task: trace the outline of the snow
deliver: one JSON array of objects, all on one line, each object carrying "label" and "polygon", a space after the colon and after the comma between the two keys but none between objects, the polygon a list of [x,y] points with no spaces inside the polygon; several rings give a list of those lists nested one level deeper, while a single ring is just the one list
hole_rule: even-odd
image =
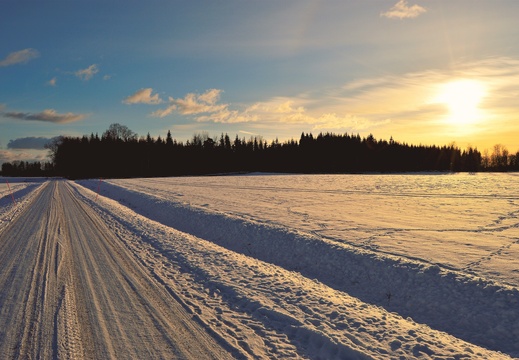
[{"label": "snow", "polygon": [[163,359],[175,358],[188,359],[228,359],[233,356],[200,324],[176,301],[142,264],[136,253],[128,251],[121,239],[95,211],[89,204],[81,200],[70,182],[63,180],[46,181],[32,193],[31,200],[18,202],[20,211],[0,232],[0,261],[2,268],[0,275],[0,352],[5,359],[21,358],[26,359]]},{"label": "snow", "polygon": [[[473,358],[492,359],[519,357],[519,251],[517,174],[323,175],[274,175],[256,174],[252,176],[227,176],[148,179],[90,180],[71,182],[76,196],[97,213],[128,251],[173,298],[226,349],[237,358],[386,359],[424,358],[445,359]],[[46,179],[3,179],[0,183],[0,231],[31,206],[47,183]],[[17,202],[13,204],[6,180]]]},{"label": "snow", "polygon": [[129,250],[207,330],[230,348],[237,358],[380,358],[434,358],[438,359],[519,357],[519,200],[516,174],[312,175],[256,175],[252,176],[225,176],[146,179],[88,180],[75,182],[76,194],[91,206],[114,230]]},{"label": "snow", "polygon": [[[17,215],[21,213],[24,208],[29,204],[32,199],[38,195],[39,191],[46,180],[45,178],[32,178],[0,177],[0,231]],[[13,204],[13,199],[15,200]]]}]

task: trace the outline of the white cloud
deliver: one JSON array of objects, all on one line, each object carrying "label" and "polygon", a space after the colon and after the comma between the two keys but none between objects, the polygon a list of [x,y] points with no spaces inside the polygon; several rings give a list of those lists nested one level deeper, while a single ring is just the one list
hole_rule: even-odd
[{"label": "white cloud", "polygon": [[205,93],[196,96],[199,101],[203,103],[209,104],[213,104],[213,105],[220,99],[220,95],[222,91],[223,90],[217,89],[209,89],[211,90],[207,90]]},{"label": "white cloud", "polygon": [[22,161],[27,161],[31,162],[36,161],[48,161],[48,150],[34,150],[30,149],[28,150],[24,149],[22,150],[18,149],[8,150],[0,149],[0,164],[7,162]]},{"label": "white cloud", "polygon": [[249,121],[257,121],[261,119],[261,121],[279,121],[287,123],[293,123],[297,122],[304,123],[309,123],[313,120],[306,113],[306,109],[300,104],[300,100],[296,98],[282,97],[275,97],[266,101],[258,102],[245,109],[243,113]]},{"label": "white cloud", "polygon": [[334,113],[322,112],[309,112],[304,106],[309,101],[302,97],[276,97],[241,108],[230,109],[230,104],[218,103],[222,91],[217,89],[211,89],[201,94],[189,93],[183,98],[177,99],[169,97],[169,107],[154,111],[151,115],[157,117],[164,117],[176,112],[185,115],[197,115],[193,118],[198,122],[230,123],[249,123],[280,124],[312,126],[316,129],[359,129],[368,127],[368,121],[357,116],[347,114],[340,116]]},{"label": "white cloud", "polygon": [[[304,96],[290,98],[286,97],[275,97],[267,101],[255,103],[244,111],[241,118],[247,121],[255,121],[255,122],[283,124],[295,126],[310,126],[313,131],[360,131],[381,125],[389,121],[371,120],[360,115],[348,113],[343,106],[338,109],[343,114],[341,115],[335,112],[328,112],[331,108],[336,108],[324,99],[322,104],[312,99],[312,103]],[[312,109],[306,107],[312,105]]]},{"label": "white cloud", "polygon": [[[476,62],[453,63],[449,70],[433,69],[409,73],[393,74],[370,78],[357,78],[335,89],[315,90],[291,96],[279,96],[248,104],[236,104],[222,103],[220,97],[222,90],[212,89],[200,94],[190,93],[179,99],[169,98],[168,106],[154,112],[152,116],[163,117],[176,113],[189,116],[196,123],[243,124],[259,133],[269,132],[276,136],[283,132],[305,131],[324,132],[373,133],[379,138],[398,137],[400,141],[429,144],[441,144],[456,140],[462,145],[465,140],[482,148],[498,137],[511,148],[516,147],[519,128],[516,100],[519,95],[519,60],[511,58],[489,58]],[[463,137],[457,137],[449,120],[451,114],[448,106],[432,102],[444,84],[461,79],[477,80],[486,90],[487,95],[479,105],[482,121]],[[491,134],[492,140],[487,139]]]},{"label": "white cloud", "polygon": [[[466,141],[483,148],[497,142],[496,137],[501,142],[508,143],[510,148],[515,148],[517,143],[516,135],[519,130],[518,115],[516,102],[519,92],[519,61],[511,58],[490,58],[479,61],[471,62],[453,63],[449,70],[432,69],[426,71],[396,75],[389,75],[376,78],[360,79],[346,84],[332,95],[341,101],[327,106],[341,115],[341,108],[361,119],[356,127],[365,127],[368,132],[376,127],[378,136],[388,137],[392,135],[407,136],[408,141],[439,144],[455,140],[462,144]],[[461,80],[477,81],[485,90],[486,95],[478,106],[478,118],[472,126],[464,126],[463,131],[458,131],[459,126],[452,122],[452,113],[448,105],[434,102],[446,84]]]},{"label": "white cloud", "polygon": [[[294,96],[280,96],[248,104],[232,104],[220,102],[221,90],[213,89],[200,94],[190,93],[179,99],[169,98],[168,106],[154,112],[152,116],[163,117],[173,114],[190,115],[193,121],[226,124],[246,123],[257,129],[311,129],[315,131],[361,132],[366,133],[376,131],[379,136],[387,137],[404,134],[414,141],[442,142],[449,137],[449,123],[450,109],[444,104],[435,104],[431,102],[444,84],[460,79],[473,79],[479,81],[485,87],[488,94],[478,107],[485,119],[481,124],[487,128],[493,124],[499,124],[504,129],[505,121],[508,129],[519,129],[519,125],[511,124],[518,115],[516,101],[519,91],[519,60],[508,58],[491,58],[479,62],[455,64],[448,70],[433,69],[417,72],[356,79],[337,88],[298,94]],[[484,128],[474,127],[474,131],[483,132]]]},{"label": "white cloud", "polygon": [[48,109],[36,114],[20,112],[6,112],[2,113],[2,116],[13,119],[28,120],[48,122],[61,124],[74,122],[79,121],[85,118],[87,116],[84,114],[76,114],[69,112],[70,113],[60,114],[52,109]]},{"label": "white cloud", "polygon": [[426,9],[418,5],[414,5],[410,6],[406,0],[399,0],[390,10],[381,14],[381,16],[388,18],[396,18],[400,19],[409,18],[415,18],[422,14],[426,12]]},{"label": "white cloud", "polygon": [[152,115],[150,116],[163,118],[171,114],[176,110],[176,106],[174,105],[172,105],[164,109],[160,109],[155,111],[150,114]]},{"label": "white cloud", "polygon": [[144,88],[140,90],[129,96],[123,100],[123,103],[128,104],[136,104],[140,103],[147,104],[159,104],[163,102],[160,98],[158,94],[152,95],[153,90],[151,89],[153,88]]},{"label": "white cloud", "polygon": [[229,110],[227,106],[220,111],[206,115],[203,115],[196,117],[196,121],[201,122],[205,122],[226,123],[228,124],[233,123],[237,123],[252,122],[257,120],[257,118],[250,116],[246,113],[235,110]]},{"label": "white cloud", "polygon": [[55,77],[53,78],[46,83],[50,86],[54,86],[52,87],[56,86],[57,82],[57,78]]},{"label": "white cloud", "polygon": [[372,129],[379,126],[388,124],[392,121],[389,119],[385,119],[378,121],[373,121],[356,115],[348,114],[343,116],[339,116],[334,113],[324,114],[319,117],[312,129],[316,131],[327,130],[347,130],[351,132],[356,132],[368,130]]},{"label": "white cloud", "polygon": [[189,93],[183,98],[176,99],[171,97],[169,99],[169,106],[164,109],[160,109],[152,113],[152,116],[163,117],[169,115],[175,111],[183,115],[192,115],[206,113],[219,113],[226,110],[229,104],[217,104],[222,90],[216,89],[211,89],[201,94]]},{"label": "white cloud", "polygon": [[189,93],[182,99],[176,99],[170,98],[170,103],[176,106],[176,110],[182,114],[186,115],[204,113],[212,113],[222,111],[229,105],[225,104],[216,104],[220,97],[221,90],[215,89],[211,89],[202,94]]},{"label": "white cloud", "polygon": [[239,133],[243,133],[244,134],[253,136],[260,135],[260,134],[253,132],[243,130],[239,130]]},{"label": "white cloud", "polygon": [[25,161],[28,156],[28,154],[27,153],[23,153],[21,154],[17,151],[15,151],[0,149],[0,164],[6,162],[11,162],[22,159]]},{"label": "white cloud", "polygon": [[39,52],[34,49],[29,48],[19,51],[10,53],[6,58],[0,61],[0,67],[10,66],[11,65],[25,63],[40,56]]},{"label": "white cloud", "polygon": [[76,76],[82,80],[86,81],[90,80],[93,76],[99,72],[99,67],[95,64],[91,64],[88,68],[82,69],[79,70],[74,73]]}]

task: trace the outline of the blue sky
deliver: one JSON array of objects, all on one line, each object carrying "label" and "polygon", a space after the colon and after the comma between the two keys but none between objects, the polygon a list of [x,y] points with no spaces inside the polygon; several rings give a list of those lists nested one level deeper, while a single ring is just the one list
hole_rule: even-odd
[{"label": "blue sky", "polygon": [[519,2],[515,0],[479,0],[237,1],[108,1],[86,0],[48,1],[3,0],[0,15],[0,162],[19,160],[45,160],[47,151],[40,149],[45,140],[60,135],[78,136],[104,132],[111,123],[122,123],[140,135],[165,136],[170,129],[174,138],[184,141],[201,132],[218,137],[221,133],[248,138],[260,134],[265,140],[299,138],[301,132],[356,133],[415,144],[456,144],[462,148],[472,144],[482,151],[500,143],[513,152],[519,150],[519,28],[516,17],[519,12]]}]

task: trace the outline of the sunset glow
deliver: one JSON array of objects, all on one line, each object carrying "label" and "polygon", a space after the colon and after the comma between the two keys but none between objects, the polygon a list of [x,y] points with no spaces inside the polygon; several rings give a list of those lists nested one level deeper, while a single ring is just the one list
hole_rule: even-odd
[{"label": "sunset glow", "polygon": [[46,161],[48,152],[39,144],[58,136],[79,136],[103,133],[111,123],[122,123],[140,136],[165,137],[169,130],[176,140],[185,142],[198,133],[208,133],[212,138],[226,132],[231,138],[261,136],[268,142],[297,140],[301,133],[357,134],[412,144],[475,146],[482,151],[500,143],[513,153],[519,150],[519,108],[516,103],[519,92],[519,33],[516,16],[519,11],[519,0],[501,0],[497,2],[404,0],[363,1],[359,0],[332,1],[288,0],[284,2],[248,2],[229,0],[223,5],[210,1],[157,3],[136,1],[124,6],[116,2],[78,0],[24,1],[7,0],[0,16],[0,31],[10,34],[0,44],[0,163],[19,160]]},{"label": "sunset glow", "polygon": [[446,83],[441,86],[438,95],[433,101],[444,104],[448,107],[448,122],[459,127],[469,127],[482,120],[483,115],[480,106],[481,101],[486,95],[486,91],[484,86],[480,81],[462,79]]}]

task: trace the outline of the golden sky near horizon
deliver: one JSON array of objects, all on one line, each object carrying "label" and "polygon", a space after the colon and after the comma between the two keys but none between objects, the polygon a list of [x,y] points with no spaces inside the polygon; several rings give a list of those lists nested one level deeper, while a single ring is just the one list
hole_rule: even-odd
[{"label": "golden sky near horizon", "polygon": [[357,134],[412,144],[472,146],[482,151],[500,143],[511,152],[519,151],[519,55],[517,18],[519,2],[514,0],[477,1],[467,0],[287,1],[283,3],[259,1],[193,2],[160,2],[80,0],[73,2],[55,0],[47,2],[5,0],[0,17],[0,32],[12,34],[0,43],[0,162],[18,160],[45,160],[47,152],[43,148],[44,142],[58,135],[79,136],[104,132],[111,123],[121,123],[142,136],[164,137],[169,129],[176,140],[185,141],[201,131],[216,137],[223,133],[247,138],[258,134],[268,141],[298,139],[302,132],[317,134],[321,132]]}]

